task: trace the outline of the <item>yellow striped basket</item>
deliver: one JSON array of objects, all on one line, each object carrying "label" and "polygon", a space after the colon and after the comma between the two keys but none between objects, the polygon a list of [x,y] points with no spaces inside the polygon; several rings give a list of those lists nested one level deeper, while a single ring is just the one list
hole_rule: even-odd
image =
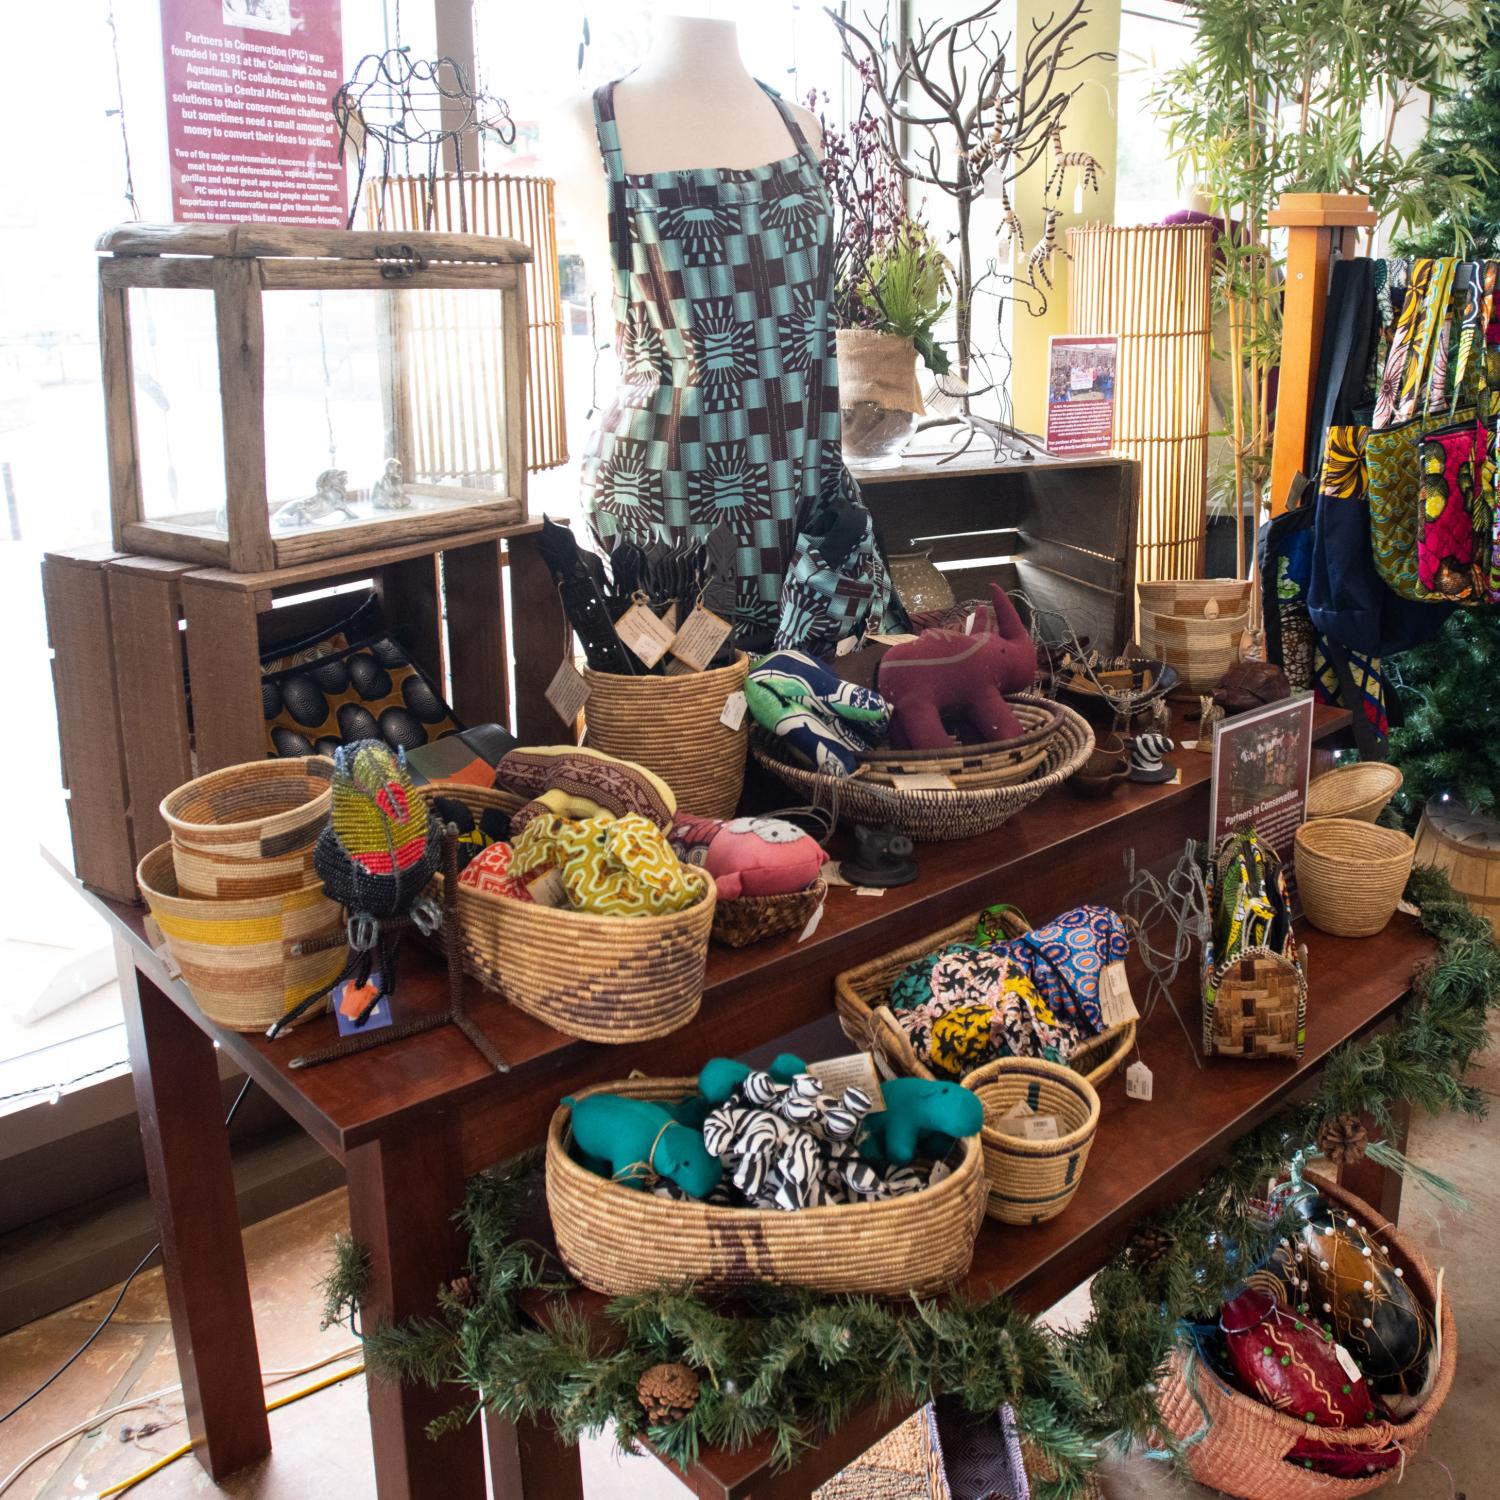
[{"label": "yellow striped basket", "polygon": [[293,955],[294,944],[338,933],[343,921],[342,910],[317,883],[295,891],[257,898],[204,900],[179,896],[171,844],[159,845],[138,864],[137,879],[170,954],[199,1007],[210,1020],[235,1031],[263,1031],[301,1001],[332,981],[345,963],[346,949],[342,944],[308,955]]}]

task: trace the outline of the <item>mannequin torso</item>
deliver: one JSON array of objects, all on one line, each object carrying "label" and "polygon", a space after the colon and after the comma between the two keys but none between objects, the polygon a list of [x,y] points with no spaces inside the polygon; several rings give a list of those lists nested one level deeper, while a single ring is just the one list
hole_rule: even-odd
[{"label": "mannequin torso", "polygon": [[[613,99],[624,168],[630,175],[708,167],[741,169],[757,167],[793,156],[797,150],[776,107],[742,63],[734,22],[670,15],[659,18],[652,49],[645,62],[618,85]],[[607,181],[600,155],[592,99],[571,99],[559,112],[555,151],[548,145],[547,168],[557,179],[556,196],[579,241],[592,289],[604,294],[610,287]],[[820,152],[821,131],[813,114],[787,101],[814,150]]]}]

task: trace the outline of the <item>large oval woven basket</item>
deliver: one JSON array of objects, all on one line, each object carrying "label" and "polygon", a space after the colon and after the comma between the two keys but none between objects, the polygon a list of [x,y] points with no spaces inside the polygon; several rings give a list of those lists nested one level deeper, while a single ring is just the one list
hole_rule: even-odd
[{"label": "large oval woven basket", "polygon": [[681,810],[705,817],[730,818],[736,813],[743,782],[747,752],[748,722],[731,731],[720,721],[729,698],[746,686],[749,659],[741,652],[734,663],[722,668],[664,676],[628,676],[583,669],[590,692],[585,706],[586,744],[609,755],[641,764],[669,783]]},{"label": "large oval woven basket", "polygon": [[877,825],[892,825],[915,840],[927,842],[963,839],[989,833],[1067,779],[1086,762],[1094,747],[1093,731],[1081,715],[1062,705],[1052,705],[1038,695],[1018,695],[1016,702],[1055,707],[1060,717],[1040,765],[1028,780],[1003,785],[944,789],[914,789],[880,784],[858,773],[842,779],[819,773],[792,761],[780,740],[761,730],[750,741],[757,760],[815,806],[831,809],[838,818]]},{"label": "large oval woven basket", "polygon": [[[1181,1443],[1193,1475],[1201,1484],[1245,1500],[1335,1500],[1367,1494],[1397,1479],[1396,1468],[1353,1480],[1311,1472],[1286,1457],[1297,1442],[1311,1436],[1333,1448],[1399,1445],[1408,1465],[1424,1442],[1452,1386],[1456,1364],[1456,1328],[1449,1302],[1443,1301],[1441,1320],[1441,1354],[1434,1388],[1419,1410],[1405,1421],[1343,1429],[1313,1428],[1232,1388],[1198,1358],[1174,1353],[1159,1389],[1159,1403],[1167,1425]],[[1431,1268],[1396,1228],[1386,1225],[1379,1234],[1409,1284],[1430,1309],[1437,1304],[1437,1289]],[[1367,1225],[1381,1225],[1383,1219],[1362,1200],[1330,1183],[1309,1177],[1326,1197]]]},{"label": "large oval woven basket", "polygon": [[[793,1212],[715,1207],[691,1201],[671,1201],[608,1181],[579,1164],[570,1154],[570,1109],[561,1105],[552,1118],[546,1146],[547,1203],[560,1256],[570,1273],[585,1286],[611,1296],[691,1282],[699,1291],[728,1291],[756,1283],[893,1297],[936,1292],[961,1278],[969,1268],[985,1204],[985,1183],[978,1137],[962,1142],[962,1161],[953,1173],[934,1187],[882,1202],[816,1207]],[[642,1099],[677,1100],[696,1090],[696,1080],[638,1078],[580,1091],[579,1098],[598,1091]]]},{"label": "large oval woven basket", "polygon": [[[458,908],[465,968],[482,984],[563,1033],[595,1042],[620,1044],[662,1037],[690,1020],[699,1011],[716,900],[714,883],[699,868],[686,866],[687,878],[702,889],[702,898],[686,910],[661,916],[611,916],[537,905],[459,883]],[[445,797],[465,803],[477,818],[489,807],[513,814],[526,800],[498,790],[439,780],[419,788],[425,798]],[[442,892],[441,876],[434,878],[435,890]]]},{"label": "large oval woven basket", "polygon": [[[891,985],[910,963],[952,943],[972,942],[981,913],[977,913],[934,933],[838,974],[835,979],[835,1005],[842,1031],[857,1048],[874,1053],[895,1074],[932,1079],[938,1077],[916,1054],[908,1035],[887,1003]],[[1070,1068],[1096,1087],[1116,1071],[1135,1045],[1136,1021],[1129,1021],[1111,1028],[1088,1040],[1070,1059]],[[998,917],[1008,936],[1015,937],[1028,930],[1028,923],[1012,908],[1005,908]]]},{"label": "large oval woven basket", "polygon": [[210,1020],[236,1031],[264,1031],[303,1000],[333,981],[345,962],[346,951],[342,944],[301,956],[291,951],[298,942],[332,936],[343,926],[342,908],[317,883],[299,890],[254,898],[204,900],[180,896],[170,844],[161,844],[142,858],[136,878],[169,950],[197,1004]]},{"label": "large oval woven basket", "polygon": [[312,866],[313,848],[330,814],[333,761],[325,756],[303,758],[269,759],[226,767],[183,784],[163,799],[159,809],[172,835],[172,850],[178,886],[184,896],[235,898],[269,896],[318,882]]}]

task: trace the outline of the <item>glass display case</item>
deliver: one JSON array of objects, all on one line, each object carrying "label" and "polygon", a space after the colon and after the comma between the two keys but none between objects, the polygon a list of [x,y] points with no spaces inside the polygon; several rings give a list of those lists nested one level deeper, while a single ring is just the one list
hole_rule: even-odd
[{"label": "glass display case", "polygon": [[99,240],[101,320],[115,546],[121,550],[255,573],[387,546],[503,528],[526,521],[525,392],[528,335],[523,272],[532,252],[517,241],[480,235],[308,230],[269,225],[129,225],[112,230]]}]

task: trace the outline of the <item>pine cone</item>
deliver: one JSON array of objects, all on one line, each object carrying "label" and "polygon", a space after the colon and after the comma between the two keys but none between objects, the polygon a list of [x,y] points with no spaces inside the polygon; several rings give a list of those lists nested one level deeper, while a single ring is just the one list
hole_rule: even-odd
[{"label": "pine cone", "polygon": [[1364,1157],[1368,1141],[1367,1133],[1361,1121],[1355,1116],[1346,1114],[1329,1119],[1319,1128],[1316,1139],[1317,1148],[1328,1160],[1337,1165],[1355,1162]]},{"label": "pine cone", "polygon": [[449,1286],[450,1293],[461,1306],[466,1307],[472,1306],[475,1299],[474,1287],[471,1278],[467,1276],[460,1276],[451,1280]]},{"label": "pine cone", "polygon": [[1136,1234],[1126,1247],[1125,1256],[1130,1267],[1139,1273],[1148,1272],[1158,1265],[1174,1249],[1174,1241],[1170,1235],[1155,1229],[1145,1229]]},{"label": "pine cone", "polygon": [[680,1420],[690,1413],[699,1399],[700,1382],[696,1374],[689,1368],[679,1363],[667,1363],[653,1366],[644,1372],[637,1385],[638,1398],[650,1423],[657,1425]]}]

